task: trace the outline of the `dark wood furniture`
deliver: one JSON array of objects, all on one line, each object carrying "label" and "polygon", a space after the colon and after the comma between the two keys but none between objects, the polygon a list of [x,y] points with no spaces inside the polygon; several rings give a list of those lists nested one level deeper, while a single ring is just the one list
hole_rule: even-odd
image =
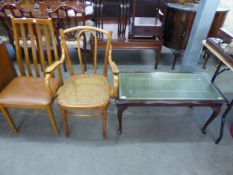
[{"label": "dark wood furniture", "polygon": [[20,18],[24,17],[28,18],[31,17],[32,19],[33,15],[32,12],[30,10],[24,9],[20,7],[18,7],[14,4],[10,4],[6,3],[0,8],[0,20],[4,27],[8,35],[9,41],[12,45],[13,47],[14,45],[14,37],[13,30],[10,17],[12,16],[16,18]]},{"label": "dark wood furniture", "polygon": [[[72,6],[79,8],[81,8],[81,7],[86,10],[86,7],[91,6],[91,4],[87,4],[82,2],[83,1],[76,2],[78,1],[70,1],[68,0],[64,2],[62,2],[59,0],[43,0],[43,2],[37,1],[25,0],[21,0],[17,3],[14,3],[14,0],[5,0],[6,4],[7,3],[15,4],[16,7],[26,9],[29,11],[31,11],[34,17],[39,18],[48,18],[48,12],[54,10],[61,5],[65,5],[64,4]],[[35,9],[35,3],[37,3],[39,8],[37,9]],[[0,3],[0,9],[4,4],[5,3]]]},{"label": "dark wood furniture", "polygon": [[[172,69],[176,68],[175,67],[176,61],[179,56],[185,50],[189,37],[195,17],[198,4],[187,5],[187,4],[168,3],[167,5],[165,17],[164,32],[164,46],[165,46],[173,50],[174,54],[174,60],[172,65]],[[223,24],[229,9],[225,8],[220,8],[220,6],[217,10],[208,35],[209,37],[213,37],[217,35],[218,30]]]},{"label": "dark wood furniture", "polygon": [[[8,82],[5,86],[0,92],[0,109],[4,116],[10,120],[10,115],[7,109],[10,108],[36,109],[45,110],[48,112],[48,116],[53,128],[55,134],[58,134],[58,130],[57,127],[52,110],[52,103],[54,99],[54,95],[57,91],[59,87],[62,82],[61,69],[59,68],[56,74],[53,74],[53,78],[49,81],[45,76],[45,67],[53,63],[53,59],[58,60],[58,56],[56,43],[52,20],[51,19],[17,18],[12,18],[12,23],[14,36],[14,40],[16,52],[17,64],[19,71],[18,77],[15,73],[7,74],[7,72],[1,74],[6,76],[8,76]],[[11,124],[12,128],[16,131],[15,125]],[[30,43],[30,52],[28,51]],[[53,47],[53,53],[50,51]],[[24,47],[21,50],[20,46]],[[44,48],[47,50],[44,53]],[[26,34],[28,30],[28,36]],[[6,68],[2,70],[7,70]]]},{"label": "dark wood furniture", "polygon": [[[217,35],[213,38],[217,38],[217,41],[218,39],[220,43],[222,43],[229,44],[233,38],[233,34],[226,30],[227,29],[221,28],[220,28],[217,33]],[[205,60],[203,65],[203,69],[207,68],[206,67],[206,65],[210,56],[213,53],[207,49],[204,55],[204,58]]]},{"label": "dark wood furniture", "polygon": [[[72,6],[75,8],[83,9],[85,13],[84,17],[88,19],[92,18],[93,12],[91,13],[88,12],[89,7],[91,7],[91,4],[89,4],[81,2],[77,3],[77,1],[66,1],[66,3],[63,3],[59,1],[53,0],[44,0],[43,2],[39,1],[35,1],[25,0],[24,1],[20,0],[18,3],[14,3],[14,0],[6,0],[2,3],[0,3],[0,21],[3,25],[5,29],[5,32],[1,30],[1,34],[6,34],[7,32],[10,43],[14,46],[13,40],[13,35],[12,28],[10,20],[10,16],[12,16],[16,18],[26,17],[30,17],[43,18],[47,19],[49,16],[48,12],[50,12],[54,10],[61,5],[65,5],[64,4]],[[34,8],[36,7],[35,3],[37,3],[38,9]]]},{"label": "dark wood furniture", "polygon": [[[12,62],[9,56],[6,48],[5,43],[0,41],[0,77],[0,91],[2,91],[13,79],[17,77],[17,74]],[[17,133],[18,131],[10,115],[9,114],[8,110],[5,108],[0,104],[0,110],[2,111],[3,115],[3,116],[7,121],[7,122],[13,131],[13,132]]]},{"label": "dark wood furniture", "polygon": [[203,131],[204,131],[209,123],[219,114],[222,104],[226,103],[226,99],[221,93],[211,82],[208,78],[207,74],[203,73],[197,74],[169,73],[155,72],[157,73],[120,73],[119,78],[119,92],[118,99],[115,100],[117,107],[117,112],[119,123],[118,135],[122,133],[122,117],[123,113],[128,107],[137,106],[191,106],[204,106],[212,108],[213,112],[209,120],[204,124]]},{"label": "dark wood furniture", "polygon": [[[161,21],[161,18],[159,13],[160,5],[160,0],[150,1],[152,0],[143,0],[145,1],[139,0],[132,0],[131,5],[131,19],[130,23],[129,36],[130,38],[134,38],[139,37],[137,38],[144,37],[153,37],[162,42],[163,28],[163,21]],[[147,7],[147,13],[143,13],[140,11],[142,7]],[[148,12],[154,14],[149,17],[148,18]]]},{"label": "dark wood furniture", "polygon": [[[112,41],[112,45],[113,49],[121,49],[119,50],[126,49],[124,50],[133,49],[135,50],[140,49],[154,49],[156,53],[155,59],[156,63],[155,62],[155,67],[156,69],[160,60],[160,56],[163,43],[162,44],[161,31],[163,29],[159,28],[159,29],[152,27],[145,29],[141,26],[134,28],[134,30],[133,31],[140,35],[141,37],[137,38],[132,32],[130,25],[130,14],[132,14],[129,10],[133,8],[132,7],[139,9],[140,3],[139,5],[136,3],[141,1],[135,1],[131,0],[131,1],[126,0],[118,1],[119,7],[119,15],[117,20],[112,18],[107,18],[103,17],[103,12],[101,11],[105,8],[106,1],[102,0],[104,1],[98,1],[99,4],[94,5],[95,9],[95,10],[100,15],[96,15],[102,19],[97,19],[98,22],[96,24],[97,27],[103,27],[103,29],[108,30],[113,32]],[[105,46],[105,38],[102,38],[99,42],[99,47],[102,48]],[[154,9],[152,18],[155,18],[155,13],[158,8],[159,7],[155,8],[151,8]],[[147,35],[148,30],[151,31],[152,35]],[[153,1],[149,0],[148,1],[150,5],[151,1],[153,5]],[[146,16],[148,15],[146,10],[142,12],[142,13],[146,12]],[[147,37],[143,37],[143,35],[145,35],[146,33]],[[132,33],[131,38],[129,34],[129,33]],[[160,34],[157,33],[160,32]],[[141,35],[139,33],[143,34]],[[148,2],[147,5],[148,7]]]},{"label": "dark wood furniture", "polygon": [[[94,26],[94,23],[91,21],[88,22],[92,24],[87,24],[88,20],[92,18],[92,14],[90,14],[86,15],[85,12],[84,8],[82,6],[80,7],[71,6],[66,4],[65,4],[58,6],[56,9],[48,11],[49,16],[52,20],[54,25],[57,41],[58,41],[59,53],[61,53],[61,43],[60,34],[59,32],[61,29],[64,30],[68,28],[79,26],[83,26],[88,25]],[[67,41],[69,41],[69,45],[67,45],[71,48],[77,48],[76,40],[77,38],[77,31],[76,31],[66,34],[66,37]],[[87,43],[88,42],[89,44],[90,40],[90,37],[86,36],[84,32],[82,40],[80,41],[81,47],[86,53]],[[84,58],[85,66],[86,64],[86,58]],[[66,67],[64,65],[64,67],[66,71]]]},{"label": "dark wood furniture", "polygon": [[[220,63],[219,63],[213,76],[211,82],[212,80],[213,84],[217,76],[226,70],[230,70],[233,71],[233,56],[227,53],[221,46],[225,42],[220,42],[214,38],[207,38],[207,40],[205,41],[203,41],[203,45],[213,54],[219,59]],[[220,132],[220,134],[218,138],[215,142],[218,143],[220,142],[223,136],[224,132],[224,126],[226,117],[230,110],[232,109],[233,105],[233,98],[231,101],[227,100],[227,107],[222,116]],[[228,35],[227,40],[233,39],[232,35],[231,37],[227,34],[229,32],[225,32],[225,36],[227,36]],[[227,66],[227,68],[222,68],[223,64]],[[206,132],[204,131],[203,131],[204,133]],[[227,43],[229,43],[228,41]]]}]

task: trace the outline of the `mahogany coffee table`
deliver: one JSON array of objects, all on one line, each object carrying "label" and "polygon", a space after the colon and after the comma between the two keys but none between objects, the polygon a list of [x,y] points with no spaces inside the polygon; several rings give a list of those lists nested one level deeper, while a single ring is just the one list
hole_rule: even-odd
[{"label": "mahogany coffee table", "polygon": [[116,98],[117,112],[119,123],[118,135],[122,133],[122,115],[124,111],[130,106],[204,106],[211,107],[213,111],[212,115],[210,117],[207,121],[201,131],[205,134],[207,125],[219,114],[222,104],[226,103],[226,99],[222,94],[209,79],[207,73],[197,73],[193,74],[181,73],[174,73],[156,72],[154,73],[120,73],[119,82],[119,89],[118,100]]}]

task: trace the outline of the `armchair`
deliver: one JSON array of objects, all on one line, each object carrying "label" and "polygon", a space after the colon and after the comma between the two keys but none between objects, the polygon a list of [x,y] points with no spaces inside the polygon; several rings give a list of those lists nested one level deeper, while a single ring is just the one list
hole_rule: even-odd
[{"label": "armchair", "polygon": [[[70,76],[58,92],[57,101],[61,111],[64,122],[65,134],[67,137],[69,134],[68,123],[67,118],[67,114],[76,115],[84,117],[92,117],[102,115],[102,133],[104,140],[106,137],[106,114],[108,105],[111,97],[116,97],[118,88],[118,77],[119,71],[116,65],[112,60],[111,43],[111,37],[112,33],[95,27],[85,26],[78,26],[60,32],[62,40],[62,59],[59,61],[57,61],[52,65],[46,69],[46,78],[49,82],[52,76],[52,72],[63,63],[66,57],[66,59]],[[93,51],[93,72],[89,73],[85,72],[85,67],[82,60],[81,47],[79,42],[83,33],[89,33],[91,36],[94,44],[92,49]],[[74,73],[74,69],[71,62],[72,60],[68,48],[66,35],[73,32],[76,32],[79,31],[77,37],[76,42],[78,50],[78,55],[81,71],[77,74]],[[106,38],[106,42],[103,59],[103,70],[102,74],[97,74],[97,61],[98,33],[102,33]],[[107,73],[108,63],[111,68],[114,81],[113,87],[111,87],[109,82],[107,78]],[[93,112],[87,114],[77,113],[73,112],[79,110],[84,111],[88,110]],[[95,110],[100,110],[100,113],[94,113]]]}]

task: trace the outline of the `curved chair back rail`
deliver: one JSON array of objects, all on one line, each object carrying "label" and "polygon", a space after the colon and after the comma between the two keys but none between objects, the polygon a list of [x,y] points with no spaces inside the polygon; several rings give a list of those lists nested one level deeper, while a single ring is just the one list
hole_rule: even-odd
[{"label": "curved chair back rail", "polygon": [[81,53],[81,49],[82,49],[80,44],[81,36],[85,33],[91,36],[90,38],[93,40],[94,40],[91,50],[92,54],[93,66],[93,73],[96,74],[97,64],[97,56],[98,38],[97,33],[101,33],[105,35],[106,35],[106,43],[103,61],[103,75],[106,76],[107,76],[107,66],[109,54],[110,49],[112,32],[106,31],[105,30],[94,27],[80,26],[76,27],[74,27],[60,32],[61,38],[62,38],[63,48],[64,48],[67,59],[67,61],[69,68],[70,75],[74,75],[74,70],[71,62],[72,60],[70,56],[66,42],[66,34],[71,33],[77,31],[79,31],[76,41],[78,52],[78,54],[79,62],[81,66],[81,70],[84,75],[85,71],[85,66],[83,63],[83,56]]}]

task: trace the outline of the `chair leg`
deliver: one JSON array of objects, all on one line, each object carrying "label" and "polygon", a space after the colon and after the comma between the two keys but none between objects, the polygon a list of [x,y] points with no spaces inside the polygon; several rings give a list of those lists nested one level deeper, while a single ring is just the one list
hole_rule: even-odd
[{"label": "chair leg", "polygon": [[67,118],[67,112],[65,110],[61,109],[60,108],[62,116],[64,123],[65,136],[68,137],[69,135],[69,130]]},{"label": "chair leg", "polygon": [[55,119],[54,120],[54,115],[52,109],[52,107],[50,106],[47,108],[49,119],[51,123],[55,134],[58,135],[59,132],[58,131]]},{"label": "chair leg", "polygon": [[15,124],[12,119],[7,109],[5,108],[1,105],[0,104],[0,108],[2,112],[4,117],[7,121],[7,122],[10,126],[13,131],[13,132],[17,133],[18,131],[15,125]]},{"label": "chair leg", "polygon": [[107,138],[106,129],[106,115],[107,107],[104,107],[102,110],[102,133],[103,139],[106,139]]}]

